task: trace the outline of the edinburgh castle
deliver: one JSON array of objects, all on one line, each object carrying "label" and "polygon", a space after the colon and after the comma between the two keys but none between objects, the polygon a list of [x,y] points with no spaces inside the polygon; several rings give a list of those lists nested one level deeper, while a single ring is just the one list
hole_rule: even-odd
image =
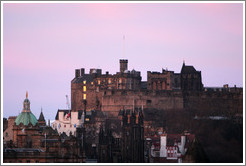
[{"label": "edinburgh castle", "polygon": [[106,112],[111,116],[117,116],[120,109],[132,109],[133,107],[137,107],[150,110],[152,109],[159,110],[180,110],[184,109],[197,110],[197,113],[208,110],[216,113],[217,110],[221,108],[232,114],[242,114],[243,98],[242,88],[235,87],[231,88],[226,85],[221,88],[203,87],[201,71],[197,71],[193,66],[188,66],[183,63],[180,73],[175,73],[172,71],[162,69],[162,72],[147,72],[147,81],[141,81],[141,71],[128,70],[128,60],[120,59],[120,70],[115,74],[109,74],[109,72],[102,74],[102,69],[90,69],[90,71],[87,75],[84,68],[78,69],[75,70],[75,77],[71,82],[71,110],[74,111],[85,110],[100,110]]}]

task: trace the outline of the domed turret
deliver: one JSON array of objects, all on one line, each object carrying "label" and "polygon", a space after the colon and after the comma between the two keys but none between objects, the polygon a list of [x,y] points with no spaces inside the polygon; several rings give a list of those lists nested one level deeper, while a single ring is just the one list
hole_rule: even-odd
[{"label": "domed turret", "polygon": [[30,110],[30,102],[28,98],[28,92],[26,92],[26,98],[23,103],[23,109],[22,111],[18,116],[15,121],[16,125],[18,125],[22,123],[22,124],[26,126],[30,124],[31,123],[34,127],[37,123],[38,122],[36,117],[32,113]]},{"label": "domed turret", "polygon": [[26,92],[26,98],[23,103],[23,112],[30,112],[30,102],[28,98],[28,92]]}]

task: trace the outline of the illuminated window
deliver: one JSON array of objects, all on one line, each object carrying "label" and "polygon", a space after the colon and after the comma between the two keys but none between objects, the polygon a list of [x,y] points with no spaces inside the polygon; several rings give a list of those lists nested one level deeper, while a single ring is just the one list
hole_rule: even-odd
[{"label": "illuminated window", "polygon": [[99,79],[98,82],[99,86],[101,82]]},{"label": "illuminated window", "polygon": [[83,84],[86,84],[86,80],[85,81],[84,79]]},{"label": "illuminated window", "polygon": [[110,80],[109,78],[108,83],[111,84],[111,79]]},{"label": "illuminated window", "polygon": [[92,85],[95,83],[91,82],[91,86]]},{"label": "illuminated window", "polygon": [[86,92],[86,86],[83,86],[83,91]]},{"label": "illuminated window", "polygon": [[85,121],[89,121],[89,118],[86,118]]},{"label": "illuminated window", "polygon": [[122,81],[120,77],[119,82],[120,84]]},{"label": "illuminated window", "polygon": [[86,94],[83,94],[83,99],[86,100]]}]

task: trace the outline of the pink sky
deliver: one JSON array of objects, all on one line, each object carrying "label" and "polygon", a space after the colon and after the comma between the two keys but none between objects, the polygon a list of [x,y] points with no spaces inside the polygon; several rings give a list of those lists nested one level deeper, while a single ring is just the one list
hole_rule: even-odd
[{"label": "pink sky", "polygon": [[[231,86],[243,86],[243,3],[237,3],[191,3],[182,3],[178,4],[166,3],[147,4],[139,3],[109,3],[87,4],[83,3],[63,4],[15,3],[4,3],[3,8],[3,107],[4,117],[18,114],[22,109],[22,103],[25,97],[26,90],[28,90],[31,103],[31,109],[38,118],[42,105],[46,119],[54,119],[57,109],[67,108],[65,95],[70,95],[70,81],[74,78],[74,69],[84,67],[87,73],[90,68],[101,68],[104,74],[107,70],[111,73],[119,72],[119,58],[125,58],[129,60],[129,69],[141,70],[142,80],[146,80],[147,71],[161,71],[163,67],[176,72],[180,72],[183,61],[188,65],[192,65],[198,70],[202,72],[202,79],[204,86],[222,86],[227,83]],[[123,35],[126,35],[125,46],[125,56],[123,52]]]}]

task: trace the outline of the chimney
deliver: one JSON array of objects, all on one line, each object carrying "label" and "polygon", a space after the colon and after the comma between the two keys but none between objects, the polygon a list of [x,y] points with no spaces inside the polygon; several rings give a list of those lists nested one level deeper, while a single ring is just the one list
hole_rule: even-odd
[{"label": "chimney", "polygon": [[81,70],[77,69],[75,71],[75,78],[81,77],[80,76],[80,71]]},{"label": "chimney", "polygon": [[82,77],[85,73],[85,69],[83,68],[80,69],[81,73],[81,75]]},{"label": "chimney", "polygon": [[48,121],[48,125],[50,128],[50,118]]},{"label": "chimney", "polygon": [[100,75],[101,75],[102,71],[101,69],[96,69],[97,74]]},{"label": "chimney", "polygon": [[106,75],[110,74],[108,73],[110,72],[106,71]]},{"label": "chimney", "polygon": [[168,135],[164,134],[162,136],[161,134],[160,141],[160,147],[161,145],[160,150],[160,157],[167,157],[167,152],[166,148],[167,142],[167,136]]},{"label": "chimney", "polygon": [[186,136],[184,135],[182,135],[181,138],[181,146],[180,150],[182,155],[186,154],[185,153],[184,147],[185,147],[186,140]]}]

